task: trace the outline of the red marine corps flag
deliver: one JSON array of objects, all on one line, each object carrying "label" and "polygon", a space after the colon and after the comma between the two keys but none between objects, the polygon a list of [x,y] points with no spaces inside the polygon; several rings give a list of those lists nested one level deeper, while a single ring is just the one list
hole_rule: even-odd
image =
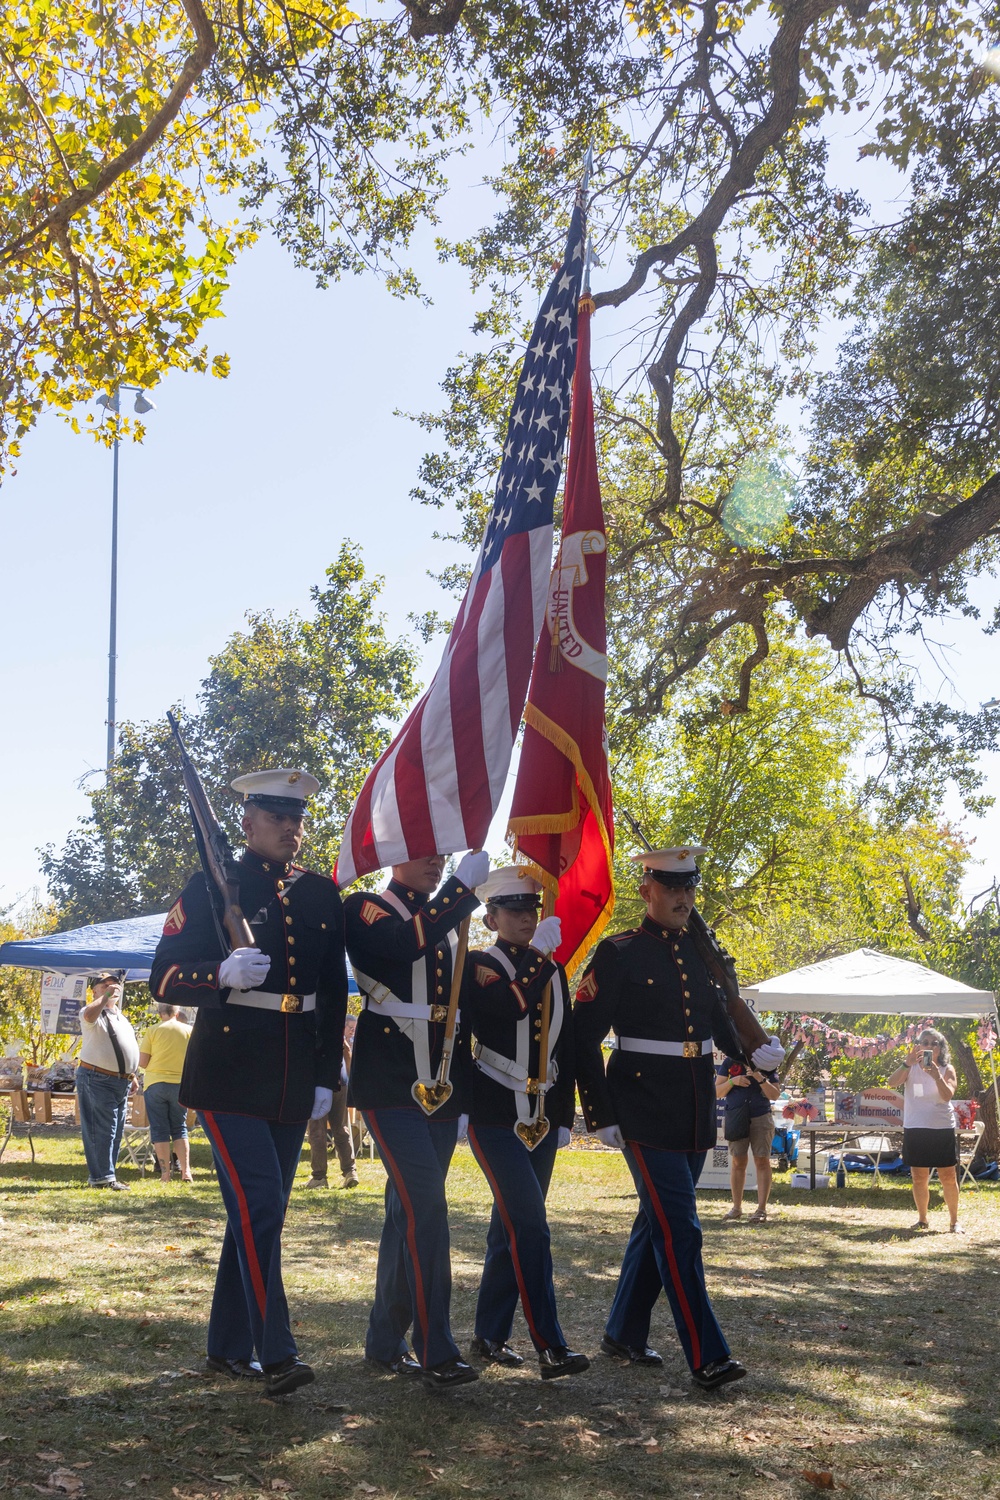
[{"label": "red marine corps flag", "polygon": [[594,305],[585,297],[579,308],[577,353],[561,546],[551,575],[545,621],[539,638],[525,712],[525,731],[508,827],[516,852],[533,865],[535,874],[555,899],[555,914],[562,918],[562,943],[555,956],[570,972],[599,938],[611,916],[614,904],[612,873],[613,820],[605,722],[605,697],[607,674],[605,607],[606,537],[597,469],[590,367],[590,316]]}]

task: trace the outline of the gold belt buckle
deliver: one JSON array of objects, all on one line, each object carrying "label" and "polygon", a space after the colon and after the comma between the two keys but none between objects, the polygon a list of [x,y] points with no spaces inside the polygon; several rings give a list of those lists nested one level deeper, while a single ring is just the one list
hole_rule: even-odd
[{"label": "gold belt buckle", "polygon": [[446,1022],[448,1014],[448,1007],[441,1005],[432,1005],[430,1009],[430,1018],[432,1022],[438,1023],[442,1023]]},{"label": "gold belt buckle", "polygon": [[537,1095],[540,1091],[540,1080],[529,1077],[525,1082],[525,1092],[529,1095]]},{"label": "gold belt buckle", "polygon": [[688,1059],[700,1057],[702,1053],[702,1043],[693,1041],[685,1041],[683,1044],[683,1057]]},{"label": "gold belt buckle", "polygon": [[280,1010],[283,1013],[297,1013],[301,1011],[303,1007],[302,996],[295,994],[286,993],[282,995]]}]

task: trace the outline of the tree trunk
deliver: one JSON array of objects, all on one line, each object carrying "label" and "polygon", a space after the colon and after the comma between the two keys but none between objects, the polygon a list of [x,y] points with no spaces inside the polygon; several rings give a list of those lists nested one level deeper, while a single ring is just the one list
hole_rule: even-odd
[{"label": "tree trunk", "polygon": [[1000,1123],[997,1112],[997,1102],[991,1079],[985,1083],[970,1045],[965,1040],[953,1039],[952,1043],[969,1091],[969,1097],[978,1100],[979,1114],[986,1122],[986,1129],[980,1141],[975,1160],[975,1167],[997,1160],[1000,1155]]}]

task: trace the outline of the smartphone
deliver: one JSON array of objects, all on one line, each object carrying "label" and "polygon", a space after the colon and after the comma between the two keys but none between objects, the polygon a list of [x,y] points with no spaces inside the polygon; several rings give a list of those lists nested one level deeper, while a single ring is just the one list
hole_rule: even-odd
[{"label": "smartphone", "polygon": [[924,1049],[922,1055],[922,1066],[926,1069],[933,1063],[933,1051],[930,1049]]}]

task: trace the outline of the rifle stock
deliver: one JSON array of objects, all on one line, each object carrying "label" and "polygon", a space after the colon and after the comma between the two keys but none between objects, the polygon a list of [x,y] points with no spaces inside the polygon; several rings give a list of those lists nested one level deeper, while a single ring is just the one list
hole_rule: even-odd
[{"label": "rifle stock", "polygon": [[232,947],[257,947],[256,941],[239,903],[239,879],[237,865],[232,847],[212,808],[197,771],[182,741],[177,723],[169,711],[167,718],[180,753],[182,773],[202,865],[206,878],[220,893],[223,905],[222,922]]},{"label": "rifle stock", "polygon": [[728,1016],[748,1062],[755,1049],[768,1041],[768,1036],[751,1008],[741,995],[734,960],[722,947],[696,907],[689,918],[688,925],[701,955],[724,996]]}]

